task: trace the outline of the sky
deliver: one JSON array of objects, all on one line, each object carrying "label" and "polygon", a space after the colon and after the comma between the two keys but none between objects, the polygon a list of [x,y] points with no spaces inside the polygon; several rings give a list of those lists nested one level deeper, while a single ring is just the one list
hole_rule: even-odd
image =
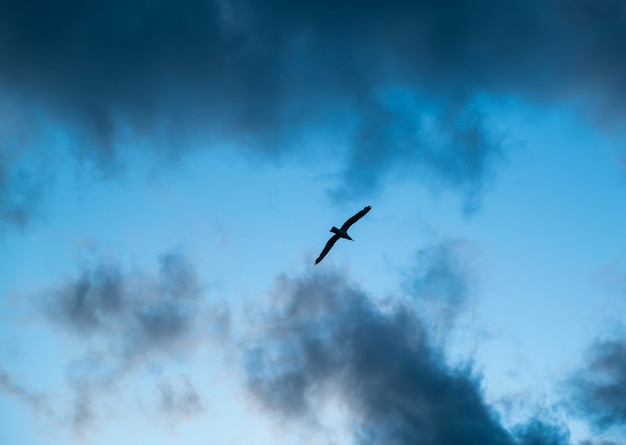
[{"label": "sky", "polygon": [[[160,444],[453,445],[626,445],[626,58],[626,1],[618,0],[283,1],[219,0],[109,2],[0,0],[0,443],[41,445]],[[354,241],[339,240],[320,264],[313,263],[331,235],[329,231],[369,204],[373,209],[349,229]]]}]

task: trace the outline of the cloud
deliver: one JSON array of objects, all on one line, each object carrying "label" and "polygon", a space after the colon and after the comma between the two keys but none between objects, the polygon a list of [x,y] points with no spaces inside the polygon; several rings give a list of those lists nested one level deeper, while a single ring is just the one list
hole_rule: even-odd
[{"label": "cloud", "polygon": [[9,374],[6,370],[0,368],[0,392],[4,393],[7,395],[14,397],[28,405],[33,411],[49,413],[50,411],[47,400],[43,395],[35,393],[16,382],[13,376]]},{"label": "cloud", "polygon": [[[20,2],[4,2],[0,7],[0,91],[16,103],[14,110],[28,110],[71,139],[74,156],[108,174],[115,172],[127,153],[137,152],[172,159],[184,153],[223,142],[272,157],[309,151],[335,158],[342,173],[333,191],[335,197],[348,198],[373,193],[398,173],[429,184],[449,187],[467,196],[469,209],[478,205],[480,193],[505,153],[506,139],[493,125],[481,98],[519,98],[536,104],[581,99],[606,116],[618,118],[626,106],[624,5],[620,0],[482,1],[461,0],[452,4],[430,0],[411,2],[314,2],[223,0],[194,1],[183,4],[165,0],[135,3],[113,0],[104,5],[65,0],[52,6],[40,0]],[[9,192],[4,218],[23,218],[11,210],[15,197]],[[18,128],[43,132],[28,119],[22,119]],[[314,148],[306,141],[320,141]]]},{"label": "cloud", "polygon": [[416,264],[407,273],[405,286],[406,290],[415,303],[423,323],[436,331],[440,331],[440,335],[449,335],[458,316],[466,312],[472,300],[472,294],[474,283],[474,278],[467,258],[468,254],[474,254],[470,242],[462,240],[447,240],[425,247],[419,250],[416,256]]},{"label": "cloud", "polygon": [[[184,359],[193,351],[200,340],[218,334],[223,336],[229,334],[215,331],[228,328],[228,311],[214,309],[206,299],[195,266],[185,255],[178,251],[172,251],[160,256],[158,272],[154,274],[133,270],[126,270],[118,263],[108,258],[97,258],[80,273],[66,277],[61,284],[43,293],[38,305],[46,320],[78,342],[82,354],[69,363],[67,376],[72,398],[67,417],[74,430],[79,433],[86,431],[97,419],[102,406],[116,398],[116,390],[137,370]],[[199,396],[188,379],[183,379],[182,387],[174,386],[166,381],[158,385],[162,396],[162,407],[182,415],[190,415],[202,407]]]},{"label": "cloud", "polygon": [[42,184],[34,178],[29,172],[4,165],[0,158],[0,230],[7,228],[18,228],[22,229],[28,225],[36,216],[38,212],[42,197]]},{"label": "cloud", "polygon": [[518,438],[519,444],[530,445],[566,445],[570,443],[570,438],[569,431],[563,426],[552,423],[548,423],[537,418],[533,418],[525,424],[514,428],[514,432]]},{"label": "cloud", "polygon": [[319,425],[318,414],[329,400],[339,399],[347,414],[355,443],[364,444],[382,443],[391,444],[567,444],[567,436],[561,429],[536,421],[520,426],[512,432],[503,427],[494,411],[484,400],[479,375],[468,365],[454,367],[446,363],[445,357],[430,341],[426,331],[409,301],[376,303],[362,290],[348,282],[343,275],[333,271],[313,274],[293,279],[281,278],[275,292],[274,308],[264,320],[263,329],[256,340],[251,340],[245,351],[248,388],[264,409],[282,418],[305,421],[312,425]]},{"label": "cloud", "polygon": [[94,264],[77,275],[68,277],[63,283],[43,296],[42,307],[49,320],[65,330],[80,335],[102,335],[108,337],[129,357],[153,350],[165,350],[182,345],[193,336],[198,316],[198,307],[201,302],[202,291],[195,269],[186,257],[177,252],[170,252],[160,257],[160,267],[157,276],[150,276],[137,272],[124,272],[118,264],[106,259],[97,259]]},{"label": "cloud", "polygon": [[569,380],[568,385],[574,400],[574,411],[586,418],[599,430],[604,430],[609,427],[626,428],[626,339],[621,336],[610,340],[598,341],[592,346],[588,363]]},{"label": "cloud", "polygon": [[164,379],[158,384],[159,396],[159,410],[168,418],[176,417],[185,418],[190,418],[205,411],[200,395],[194,387],[188,377],[181,375],[178,380],[174,384],[168,379]]},{"label": "cloud", "polygon": [[[54,135],[47,131],[39,116],[31,110],[23,110],[19,103],[3,95],[0,87],[0,236],[7,229],[23,229],[41,216],[43,203],[47,195],[45,190],[53,185],[55,175],[50,168],[54,161],[53,148],[56,142]],[[35,149],[40,143],[46,147],[42,150]]]},{"label": "cloud", "polygon": [[609,440],[588,440],[580,442],[580,445],[621,445],[621,443],[620,442],[616,442]]}]

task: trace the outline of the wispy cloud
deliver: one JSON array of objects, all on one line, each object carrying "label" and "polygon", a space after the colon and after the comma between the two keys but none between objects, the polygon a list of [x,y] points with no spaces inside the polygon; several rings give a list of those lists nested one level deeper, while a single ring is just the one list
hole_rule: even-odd
[{"label": "wispy cloud", "polygon": [[11,375],[4,369],[0,368],[0,391],[6,395],[12,396],[25,403],[35,412],[43,412],[49,415],[50,411],[50,408],[46,399],[43,395],[35,393],[27,388],[19,384],[12,375]]},{"label": "wispy cloud", "polygon": [[[42,197],[43,184],[34,177],[31,172],[7,165],[3,163],[3,159],[0,158],[0,224],[8,228],[23,228],[30,224],[40,210],[40,205]],[[0,227],[1,231],[5,227]]]},{"label": "wispy cloud", "polygon": [[458,316],[465,313],[470,309],[473,298],[475,279],[470,263],[467,258],[472,251],[472,246],[469,241],[459,240],[446,240],[439,243],[424,247],[417,252],[415,265],[406,272],[405,288],[418,311],[422,322],[431,329],[431,334],[437,337],[444,337],[449,334],[455,323]]},{"label": "wispy cloud", "polygon": [[[86,432],[99,418],[98,401],[106,401],[137,370],[151,365],[183,360],[189,356],[200,340],[216,334],[225,335],[229,333],[215,331],[228,328],[227,312],[213,309],[206,298],[195,267],[188,257],[176,250],[162,255],[159,259],[160,266],[156,274],[127,270],[112,259],[99,258],[78,274],[67,277],[61,284],[44,293],[39,303],[46,320],[69,335],[83,353],[69,363],[67,379],[72,395],[72,400],[68,415],[68,421],[77,433]],[[174,386],[166,379],[158,385],[161,395],[160,406],[173,414],[188,416],[202,409],[200,397],[189,379],[185,377],[181,385]]]},{"label": "wispy cloud", "polygon": [[[3,95],[0,86],[0,229],[0,236],[7,229],[24,229],[41,215],[43,204],[47,196],[46,189],[51,187],[55,175],[51,168],[54,158],[55,137],[47,131],[37,113],[27,110],[25,105],[8,99]],[[39,144],[43,145],[42,149],[37,148]]]},{"label": "wispy cloud", "polygon": [[182,374],[177,380],[173,382],[169,379],[164,379],[158,383],[159,399],[159,410],[168,418],[190,418],[204,412],[205,408],[203,404],[199,393],[188,378]]}]

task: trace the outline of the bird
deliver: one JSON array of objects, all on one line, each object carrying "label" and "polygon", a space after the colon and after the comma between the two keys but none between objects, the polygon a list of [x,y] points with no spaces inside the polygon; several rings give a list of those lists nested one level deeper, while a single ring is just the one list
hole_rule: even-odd
[{"label": "bird", "polygon": [[315,261],[316,266],[324,258],[336,242],[338,239],[342,238],[354,241],[348,234],[347,231],[353,224],[365,215],[371,210],[371,206],[366,206],[352,217],[345,221],[343,225],[339,229],[334,226],[329,230],[334,234],[328,241],[319,256]]}]

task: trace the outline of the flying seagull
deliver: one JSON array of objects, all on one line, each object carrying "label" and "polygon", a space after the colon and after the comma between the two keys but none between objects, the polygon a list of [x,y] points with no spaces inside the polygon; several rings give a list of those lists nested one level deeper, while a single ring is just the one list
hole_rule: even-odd
[{"label": "flying seagull", "polygon": [[354,240],[348,235],[347,231],[352,225],[366,214],[371,210],[371,206],[366,206],[366,207],[347,220],[341,227],[342,228],[338,229],[334,226],[329,230],[335,234],[329,239],[324,248],[315,262],[316,265],[324,258],[336,242],[338,239],[342,238],[350,240]]}]

